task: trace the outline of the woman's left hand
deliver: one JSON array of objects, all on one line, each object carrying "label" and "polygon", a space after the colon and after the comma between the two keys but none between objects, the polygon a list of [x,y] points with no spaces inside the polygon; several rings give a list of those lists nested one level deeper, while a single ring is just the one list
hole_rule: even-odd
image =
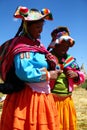
[{"label": "woman's left hand", "polygon": [[74,70],[67,70],[65,73],[68,79],[69,78],[78,78],[78,73],[73,71]]}]

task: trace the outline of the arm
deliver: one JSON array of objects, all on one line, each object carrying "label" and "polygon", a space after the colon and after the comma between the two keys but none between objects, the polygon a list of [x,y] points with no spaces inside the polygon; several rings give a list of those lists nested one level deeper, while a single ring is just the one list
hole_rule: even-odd
[{"label": "arm", "polygon": [[[15,67],[15,72],[18,77],[22,80],[26,82],[32,82],[30,83],[34,82],[32,83],[36,82],[40,82],[48,80],[48,72],[46,68],[47,68],[47,63],[45,59],[43,57],[43,55],[42,58],[42,59],[39,56],[41,56],[41,55],[38,55],[38,59],[37,61],[37,57],[36,59],[35,55],[32,51],[30,54],[29,52],[29,57],[26,57],[26,54],[28,53],[25,53],[17,54],[14,59]],[[23,56],[25,57],[21,57],[21,54],[25,55]],[[45,60],[41,60],[43,59]]]},{"label": "arm", "polygon": [[45,56],[43,59],[43,55],[41,59],[38,54],[38,59],[37,57],[36,59],[32,57],[36,55],[35,54],[31,52],[29,58],[26,57],[20,58],[20,54],[18,54],[16,55],[14,60],[15,66],[15,72],[17,76],[20,79],[26,82],[32,82],[30,83],[34,82],[32,83],[37,82],[41,82],[46,81],[52,79],[56,79],[57,77],[61,72],[59,70],[47,71],[48,65],[48,64],[46,60],[45,58],[44,60]]},{"label": "arm", "polygon": [[78,85],[84,83],[85,81],[85,74],[82,72],[77,70],[76,72],[78,75],[78,79],[79,77],[78,82],[76,82]]},{"label": "arm", "polygon": [[85,77],[84,73],[79,70],[71,69],[70,69],[66,71],[66,75],[68,79],[69,78],[73,79],[73,83],[78,84],[78,85],[84,82],[85,81]]}]

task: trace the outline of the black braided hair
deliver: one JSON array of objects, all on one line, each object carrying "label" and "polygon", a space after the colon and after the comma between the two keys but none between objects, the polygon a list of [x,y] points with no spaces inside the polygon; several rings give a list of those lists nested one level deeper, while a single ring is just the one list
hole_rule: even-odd
[{"label": "black braided hair", "polygon": [[23,19],[21,23],[21,24],[15,36],[15,37],[19,36],[20,32],[21,33],[23,29]]}]

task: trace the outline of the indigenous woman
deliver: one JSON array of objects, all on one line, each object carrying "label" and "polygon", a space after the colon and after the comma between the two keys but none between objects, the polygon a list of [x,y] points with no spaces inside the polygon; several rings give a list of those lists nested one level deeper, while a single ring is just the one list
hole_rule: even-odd
[{"label": "indigenous woman", "polygon": [[[60,119],[60,130],[76,130],[76,112],[73,101],[72,97],[72,93],[74,89],[74,85],[76,84],[78,85],[84,82],[85,78],[83,73],[81,72],[79,67],[77,63],[75,58],[69,54],[67,53],[70,47],[72,47],[75,43],[74,39],[70,37],[70,33],[67,27],[63,26],[61,26],[53,30],[51,34],[52,38],[52,42],[49,47],[50,48],[48,49],[53,48],[51,52],[57,59],[58,61],[57,65],[57,69],[59,69],[63,70],[63,73],[60,74],[55,82],[51,81],[52,91],[56,104]],[[53,86],[54,84],[54,88]]]},{"label": "indigenous woman", "polygon": [[38,9],[29,9],[26,7],[19,6],[16,11],[14,15],[15,18],[20,18],[22,19],[22,23],[15,37],[15,38],[12,39],[3,44],[0,51],[1,51],[3,47],[5,52],[1,53],[1,63],[0,61],[1,67],[1,72],[4,83],[3,88],[5,84],[5,90],[4,94],[7,90],[7,94],[8,93],[4,102],[2,113],[0,126],[0,130],[59,130],[59,120],[57,111],[53,96],[51,93],[50,87],[49,83],[50,79],[56,79],[60,71],[56,70],[55,71],[56,62],[55,58],[49,53],[41,43],[39,38],[43,28],[44,22],[46,20],[52,20],[52,15],[48,9],[44,9],[41,11],[36,10]]}]

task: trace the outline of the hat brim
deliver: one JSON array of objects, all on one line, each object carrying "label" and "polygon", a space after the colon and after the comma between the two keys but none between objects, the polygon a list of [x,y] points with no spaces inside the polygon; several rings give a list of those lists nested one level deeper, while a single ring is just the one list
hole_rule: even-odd
[{"label": "hat brim", "polygon": [[45,13],[47,14],[43,14],[39,11],[31,10],[27,9],[29,8],[23,7],[20,6],[15,12],[14,15],[15,18],[20,18],[25,21],[35,21],[43,19],[48,20],[53,20],[52,14],[48,11],[48,12]]},{"label": "hat brim", "polygon": [[71,47],[75,44],[75,43],[74,39],[67,35],[68,36],[62,36],[59,38],[58,38],[53,42],[58,45],[61,44],[62,45],[64,43],[68,44],[70,48]]}]

